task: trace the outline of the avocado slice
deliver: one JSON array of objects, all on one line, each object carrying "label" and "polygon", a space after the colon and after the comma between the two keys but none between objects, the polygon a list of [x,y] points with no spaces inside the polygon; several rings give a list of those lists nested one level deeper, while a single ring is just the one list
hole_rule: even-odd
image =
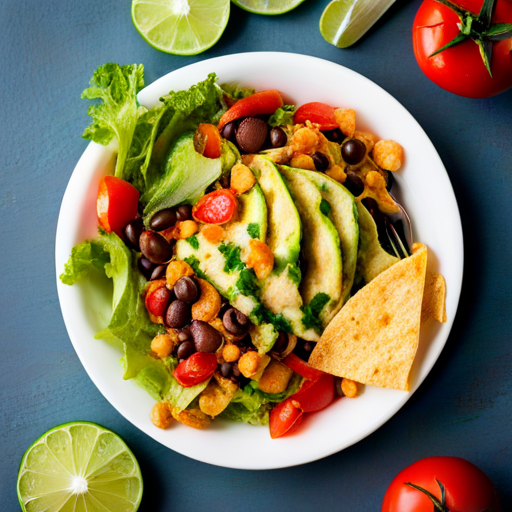
[{"label": "avocado slice", "polygon": [[383,249],[379,241],[377,227],[373,218],[361,201],[355,199],[359,217],[360,241],[357,265],[357,271],[361,276],[366,284],[382,272],[399,261],[399,258],[391,255]]},{"label": "avocado slice", "polygon": [[268,210],[268,232],[267,243],[274,255],[274,268],[271,274],[260,283],[260,298],[265,307],[274,315],[281,315],[288,323],[293,334],[309,341],[318,341],[319,333],[311,326],[306,326],[303,321],[304,317],[303,302],[299,289],[301,274],[298,265],[302,227],[299,213],[286,184],[277,167],[273,162],[260,155],[252,155],[244,158],[244,162],[251,168],[256,175],[265,197]]},{"label": "avocado slice", "polygon": [[198,276],[207,280],[229,301],[231,305],[258,323],[252,330],[251,335],[253,342],[262,353],[267,352],[272,347],[278,336],[277,329],[272,325],[259,322],[254,312],[261,311],[261,303],[256,292],[251,287],[256,279],[252,270],[247,269],[240,259],[240,253],[248,244],[252,237],[265,241],[267,226],[267,209],[265,199],[260,187],[256,184],[250,191],[237,197],[240,206],[239,213],[239,220],[224,226],[226,237],[221,243],[213,243],[207,240],[200,231],[191,239],[179,240],[176,245],[176,255],[178,259],[186,261],[191,265]]},{"label": "avocado slice", "polygon": [[323,173],[305,170],[304,169],[303,173],[309,180],[313,182],[320,192],[324,201],[321,205],[334,225],[338,232],[341,247],[342,259],[342,294],[338,309],[348,300],[354,281],[357,263],[359,236],[358,213],[354,196],[341,184]]},{"label": "avocado slice", "polygon": [[342,298],[342,263],[340,241],[337,230],[329,217],[322,212],[322,196],[318,188],[308,178],[301,169],[296,169],[281,165],[280,170],[287,183],[300,215],[304,231],[302,243],[302,251],[307,267],[300,289],[305,305],[310,308],[303,322],[310,324],[320,331],[328,324],[339,308]]}]

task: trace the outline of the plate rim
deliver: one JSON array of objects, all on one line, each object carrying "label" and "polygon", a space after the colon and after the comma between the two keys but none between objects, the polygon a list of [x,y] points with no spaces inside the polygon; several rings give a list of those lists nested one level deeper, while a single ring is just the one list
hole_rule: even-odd
[{"label": "plate rim", "polygon": [[62,243],[63,229],[66,214],[65,205],[69,201],[70,185],[77,170],[94,151],[106,151],[103,147],[91,141],[78,161],[68,182],[60,207],[56,233],[55,257],[59,303],[68,335],[84,369],[101,393],[114,408],[118,412],[137,428],[165,446],[181,454],[202,462],[227,468],[254,470],[262,470],[284,468],[309,463],[326,457],[343,450],[367,437],[392,418],[405,404],[426,379],[438,359],[448,340],[458,307],[462,285],[464,261],[464,248],[461,218],[455,194],[446,169],[435,147],[424,130],[412,115],[397,99],[376,83],[355,71],[334,62],[316,57],[288,52],[245,52],[207,59],[178,68],[162,76],[144,88],[138,95],[143,98],[149,96],[156,97],[155,92],[174,74],[183,74],[194,68],[201,68],[208,64],[215,73],[215,64],[242,58],[287,59],[328,67],[334,70],[342,69],[344,73],[368,82],[381,91],[393,105],[393,108],[399,108],[415,124],[431,147],[438,166],[444,172],[445,182],[441,185],[453,200],[451,219],[455,225],[458,239],[455,244],[459,246],[459,273],[450,277],[455,281],[454,313],[445,324],[446,336],[437,350],[424,375],[416,385],[390,408],[386,409],[386,413],[365,430],[346,442],[321,450],[314,456],[309,456],[303,460],[275,461],[264,464],[231,463],[227,464],[207,456],[197,456],[175,446],[171,447],[156,435],[116,404],[108,391],[104,389],[97,375],[87,367],[79,342],[73,337],[74,328],[69,317],[67,305],[64,301],[63,290],[66,285],[62,284],[59,278],[62,268],[59,248]]}]

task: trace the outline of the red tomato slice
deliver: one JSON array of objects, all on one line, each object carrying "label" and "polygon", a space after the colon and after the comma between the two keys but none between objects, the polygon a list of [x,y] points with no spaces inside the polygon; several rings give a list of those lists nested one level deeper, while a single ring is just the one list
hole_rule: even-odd
[{"label": "red tomato slice", "polygon": [[335,120],[334,113],[334,108],[326,104],[319,102],[311,102],[305,104],[298,108],[294,116],[294,122],[301,125],[307,121],[320,125],[319,130],[331,130],[339,127]]},{"label": "red tomato slice", "polygon": [[270,411],[269,422],[270,435],[272,439],[278,438],[296,429],[302,419],[303,413],[298,403],[290,398],[279,404],[273,409]]},{"label": "red tomato slice", "polygon": [[323,374],[318,381],[306,381],[299,390],[299,391],[290,397],[292,399],[298,402],[303,412],[311,412],[318,411],[326,407],[334,400],[335,392],[334,377],[329,374]]},{"label": "red tomato slice", "polygon": [[281,362],[290,368],[296,373],[307,379],[314,381],[319,380],[323,375],[327,375],[326,373],[315,369],[310,366],[304,361],[295,354],[291,353]]},{"label": "red tomato slice", "polygon": [[194,146],[196,151],[207,158],[215,159],[221,157],[221,139],[219,131],[215,125],[209,124],[200,124],[197,129],[194,136]]},{"label": "red tomato slice", "polygon": [[224,224],[230,221],[237,211],[237,201],[235,195],[228,189],[220,189],[203,196],[193,208],[192,213],[193,217],[196,221],[208,224]]},{"label": "red tomato slice", "polygon": [[196,352],[184,361],[178,364],[177,368],[174,371],[174,376],[178,382],[183,387],[190,387],[200,383],[211,377],[217,368],[217,358],[214,353],[200,352]]},{"label": "red tomato slice", "polygon": [[135,219],[138,213],[138,207],[139,193],[136,188],[127,182],[114,176],[105,176],[100,180],[97,198],[97,215],[100,226],[107,232],[115,232],[118,236],[122,237],[123,230],[128,222]]},{"label": "red tomato slice", "polygon": [[272,114],[279,108],[283,106],[283,100],[280,94],[277,90],[269,90],[258,92],[245,98],[238,100],[228,111],[224,113],[219,122],[218,127],[219,132],[221,132],[224,126],[230,122],[243,117],[248,117],[265,114]]}]

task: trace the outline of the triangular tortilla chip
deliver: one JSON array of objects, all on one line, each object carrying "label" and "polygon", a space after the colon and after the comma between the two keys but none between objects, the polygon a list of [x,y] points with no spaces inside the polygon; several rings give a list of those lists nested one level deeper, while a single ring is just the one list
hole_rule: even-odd
[{"label": "triangular tortilla chip", "polygon": [[431,318],[441,323],[447,322],[446,305],[445,301],[446,297],[446,283],[444,278],[441,274],[428,270],[426,276],[424,294],[422,306],[422,310],[421,321],[423,322]]},{"label": "triangular tortilla chip", "polygon": [[422,304],[427,262],[427,247],[420,244],[415,244],[413,255],[400,261],[380,274],[351,298],[327,327],[309,359],[309,364],[317,369],[362,383],[375,386],[399,389],[409,391],[408,377],[418,346]]}]

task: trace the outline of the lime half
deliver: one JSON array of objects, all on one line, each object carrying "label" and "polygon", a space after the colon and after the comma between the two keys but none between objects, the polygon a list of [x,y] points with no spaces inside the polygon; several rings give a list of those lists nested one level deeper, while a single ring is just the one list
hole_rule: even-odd
[{"label": "lime half", "polygon": [[132,0],[132,19],[135,26],[144,39],[156,49],[169,53],[180,55],[193,55],[203,52],[215,44],[223,33],[229,19],[230,5],[230,0]]},{"label": "lime half", "polygon": [[143,484],[139,466],[132,452],[118,435],[99,425],[87,422],[72,422],[55,427],[44,434],[26,451],[21,462],[17,484],[18,497],[24,512],[133,512],[138,509],[142,496]]},{"label": "lime half", "polygon": [[369,30],[376,22],[389,8],[396,0],[333,0],[325,9],[320,20],[320,32],[326,41],[338,47],[343,48],[347,47],[353,44]]},{"label": "lime half", "polygon": [[249,12],[258,14],[269,15],[276,15],[283,14],[292,10],[302,3],[305,0],[232,0],[234,4]]}]

